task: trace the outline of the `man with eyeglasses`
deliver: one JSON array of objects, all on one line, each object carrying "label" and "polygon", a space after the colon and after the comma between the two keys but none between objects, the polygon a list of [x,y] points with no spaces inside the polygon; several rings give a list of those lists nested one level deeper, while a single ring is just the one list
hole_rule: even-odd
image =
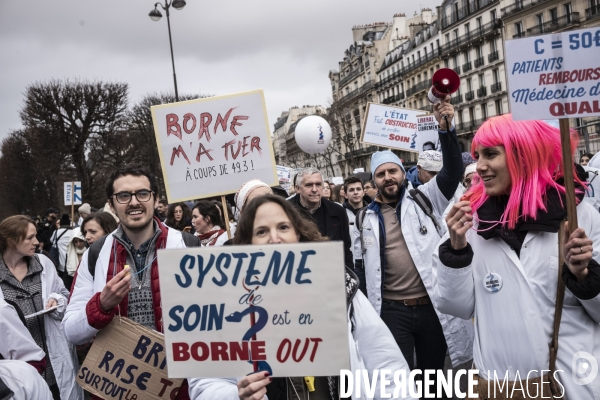
[{"label": "man with eyeglasses", "polygon": [[296,188],[297,195],[288,199],[288,201],[292,202],[301,213],[313,220],[319,229],[321,235],[327,237],[333,241],[339,240],[344,242],[344,250],[345,264],[350,268],[354,268],[349,229],[349,222],[344,208],[338,204],[332,201],[323,198],[323,178],[321,172],[315,168],[306,168],[297,173]]},{"label": "man with eyeglasses", "polygon": [[378,191],[373,180],[372,179],[367,181],[364,184],[364,188],[365,196],[368,197],[367,202],[369,202],[373,200],[377,195]]},{"label": "man with eyeglasses", "polygon": [[[69,341],[77,345],[87,343],[118,314],[156,331],[163,332],[162,312],[159,286],[157,249],[186,247],[182,233],[166,226],[154,215],[158,200],[158,184],[155,176],[144,167],[137,165],[131,165],[117,169],[107,181],[106,192],[110,207],[120,220],[120,225],[116,231],[96,241],[84,255],[74,281],[74,288],[62,324],[62,328]],[[187,382],[178,393],[177,399],[188,399]]]}]

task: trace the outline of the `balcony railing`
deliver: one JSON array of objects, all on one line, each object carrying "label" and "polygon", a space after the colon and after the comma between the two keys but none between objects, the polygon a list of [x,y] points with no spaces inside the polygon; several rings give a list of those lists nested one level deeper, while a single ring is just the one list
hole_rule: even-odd
[{"label": "balcony railing", "polygon": [[429,89],[431,85],[430,81],[423,81],[413,86],[406,92],[406,96],[409,97],[413,95],[414,94],[426,89]]},{"label": "balcony railing", "polygon": [[452,96],[451,100],[451,104],[454,105],[460,104],[463,103],[463,95],[461,94],[457,95]]},{"label": "balcony railing", "polygon": [[357,77],[364,72],[364,68],[360,67],[360,68],[354,70],[350,72],[347,76],[340,80],[339,84],[339,88],[341,88],[347,84],[349,82]]},{"label": "balcony railing", "polygon": [[477,90],[477,96],[478,98],[485,97],[487,94],[487,88],[485,87],[481,87],[481,88]]},{"label": "balcony railing", "polygon": [[551,33],[573,25],[579,25],[579,12],[573,12],[566,15],[529,29],[527,29],[527,36],[534,36],[547,33]]},{"label": "balcony railing", "polygon": [[548,0],[515,0],[515,2],[508,6],[501,9],[501,14],[502,18],[532,7]]},{"label": "balcony railing", "polygon": [[466,63],[462,66],[463,73],[466,73],[472,70],[472,64],[470,61]]},{"label": "balcony railing", "polygon": [[494,51],[488,55],[488,62],[491,63],[498,60],[499,58],[499,53],[498,51]]},{"label": "balcony railing", "polygon": [[501,91],[502,89],[501,82],[497,82],[497,83],[492,84],[490,88],[491,92],[491,93],[495,93]]},{"label": "balcony railing", "polygon": [[399,101],[404,99],[405,97],[404,92],[402,92],[400,93],[395,96],[394,101]]},{"label": "balcony railing", "polygon": [[442,20],[442,29],[445,29],[458,22],[465,19],[475,12],[491,4],[499,2],[496,0],[470,0],[472,1],[465,2],[464,6],[456,10],[452,9],[452,11],[449,16],[444,13]]},{"label": "balcony railing", "polygon": [[470,101],[474,99],[475,95],[474,96],[474,91],[470,91],[465,94],[465,99],[466,101]]},{"label": "balcony railing", "polygon": [[371,154],[377,151],[377,146],[369,146],[369,147],[357,149],[345,153],[344,155],[346,159],[350,159],[354,157],[357,157],[362,155]]},{"label": "balcony railing", "polygon": [[600,4],[597,4],[585,10],[586,16],[586,20],[588,20],[598,18],[600,17]]},{"label": "balcony railing", "polygon": [[460,66],[458,66],[454,68],[453,69],[456,73],[460,75],[461,71]]},{"label": "balcony railing", "polygon": [[517,32],[517,33],[513,35],[513,39],[524,37],[526,36],[526,32],[524,31],[520,31],[522,32]]},{"label": "balcony railing", "polygon": [[443,44],[441,47],[442,54],[444,54],[451,50],[456,49],[469,44],[474,40],[478,38],[481,38],[488,34],[496,31],[502,27],[502,23],[500,19],[496,19],[488,23],[476,28],[469,32],[468,32],[461,36],[451,40],[447,43]]},{"label": "balcony railing", "polygon": [[478,68],[484,65],[484,58],[483,56],[474,60],[474,67],[477,68]]},{"label": "balcony railing", "polygon": [[334,103],[340,104],[344,103],[369,90],[373,85],[372,86],[372,81],[370,80],[358,89],[356,89],[350,92],[342,97],[336,102]]}]

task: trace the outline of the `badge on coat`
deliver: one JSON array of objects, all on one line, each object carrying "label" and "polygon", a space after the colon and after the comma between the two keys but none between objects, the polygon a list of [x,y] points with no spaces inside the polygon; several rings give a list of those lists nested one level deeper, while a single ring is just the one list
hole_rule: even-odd
[{"label": "badge on coat", "polygon": [[371,237],[365,237],[364,239],[364,243],[365,247],[373,247],[375,244],[375,238]]},{"label": "badge on coat", "polygon": [[483,281],[484,288],[489,292],[494,293],[499,291],[502,289],[503,283],[502,279],[500,275],[496,273],[491,272],[487,274],[486,274]]}]

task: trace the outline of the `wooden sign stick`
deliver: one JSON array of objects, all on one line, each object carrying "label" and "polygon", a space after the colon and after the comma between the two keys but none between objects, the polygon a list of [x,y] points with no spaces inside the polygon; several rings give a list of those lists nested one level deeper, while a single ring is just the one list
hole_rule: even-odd
[{"label": "wooden sign stick", "polygon": [[566,197],[566,201],[567,219],[569,223],[569,233],[572,233],[578,226],[574,181],[573,160],[570,136],[569,121],[568,119],[559,119],[560,129],[562,153],[562,157]]},{"label": "wooden sign stick", "polygon": [[225,221],[226,228],[228,236],[229,239],[233,238],[232,237],[230,229],[228,210],[228,209],[226,201],[225,196],[221,196],[223,212],[223,217]]}]

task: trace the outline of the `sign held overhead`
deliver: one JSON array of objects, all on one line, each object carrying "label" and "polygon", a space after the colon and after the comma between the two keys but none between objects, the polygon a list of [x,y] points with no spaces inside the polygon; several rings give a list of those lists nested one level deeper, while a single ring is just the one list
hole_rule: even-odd
[{"label": "sign held overhead", "polygon": [[270,185],[277,185],[278,181],[263,92],[259,90],[250,92],[192,100],[183,102],[155,106],[151,107],[154,126],[166,189],[169,202],[176,202],[231,193],[235,192],[245,182],[252,179],[259,179]]},{"label": "sign held overhead", "polygon": [[506,42],[506,56],[509,92],[512,113],[515,120],[527,120],[600,116],[600,28],[592,28],[512,40]]}]

